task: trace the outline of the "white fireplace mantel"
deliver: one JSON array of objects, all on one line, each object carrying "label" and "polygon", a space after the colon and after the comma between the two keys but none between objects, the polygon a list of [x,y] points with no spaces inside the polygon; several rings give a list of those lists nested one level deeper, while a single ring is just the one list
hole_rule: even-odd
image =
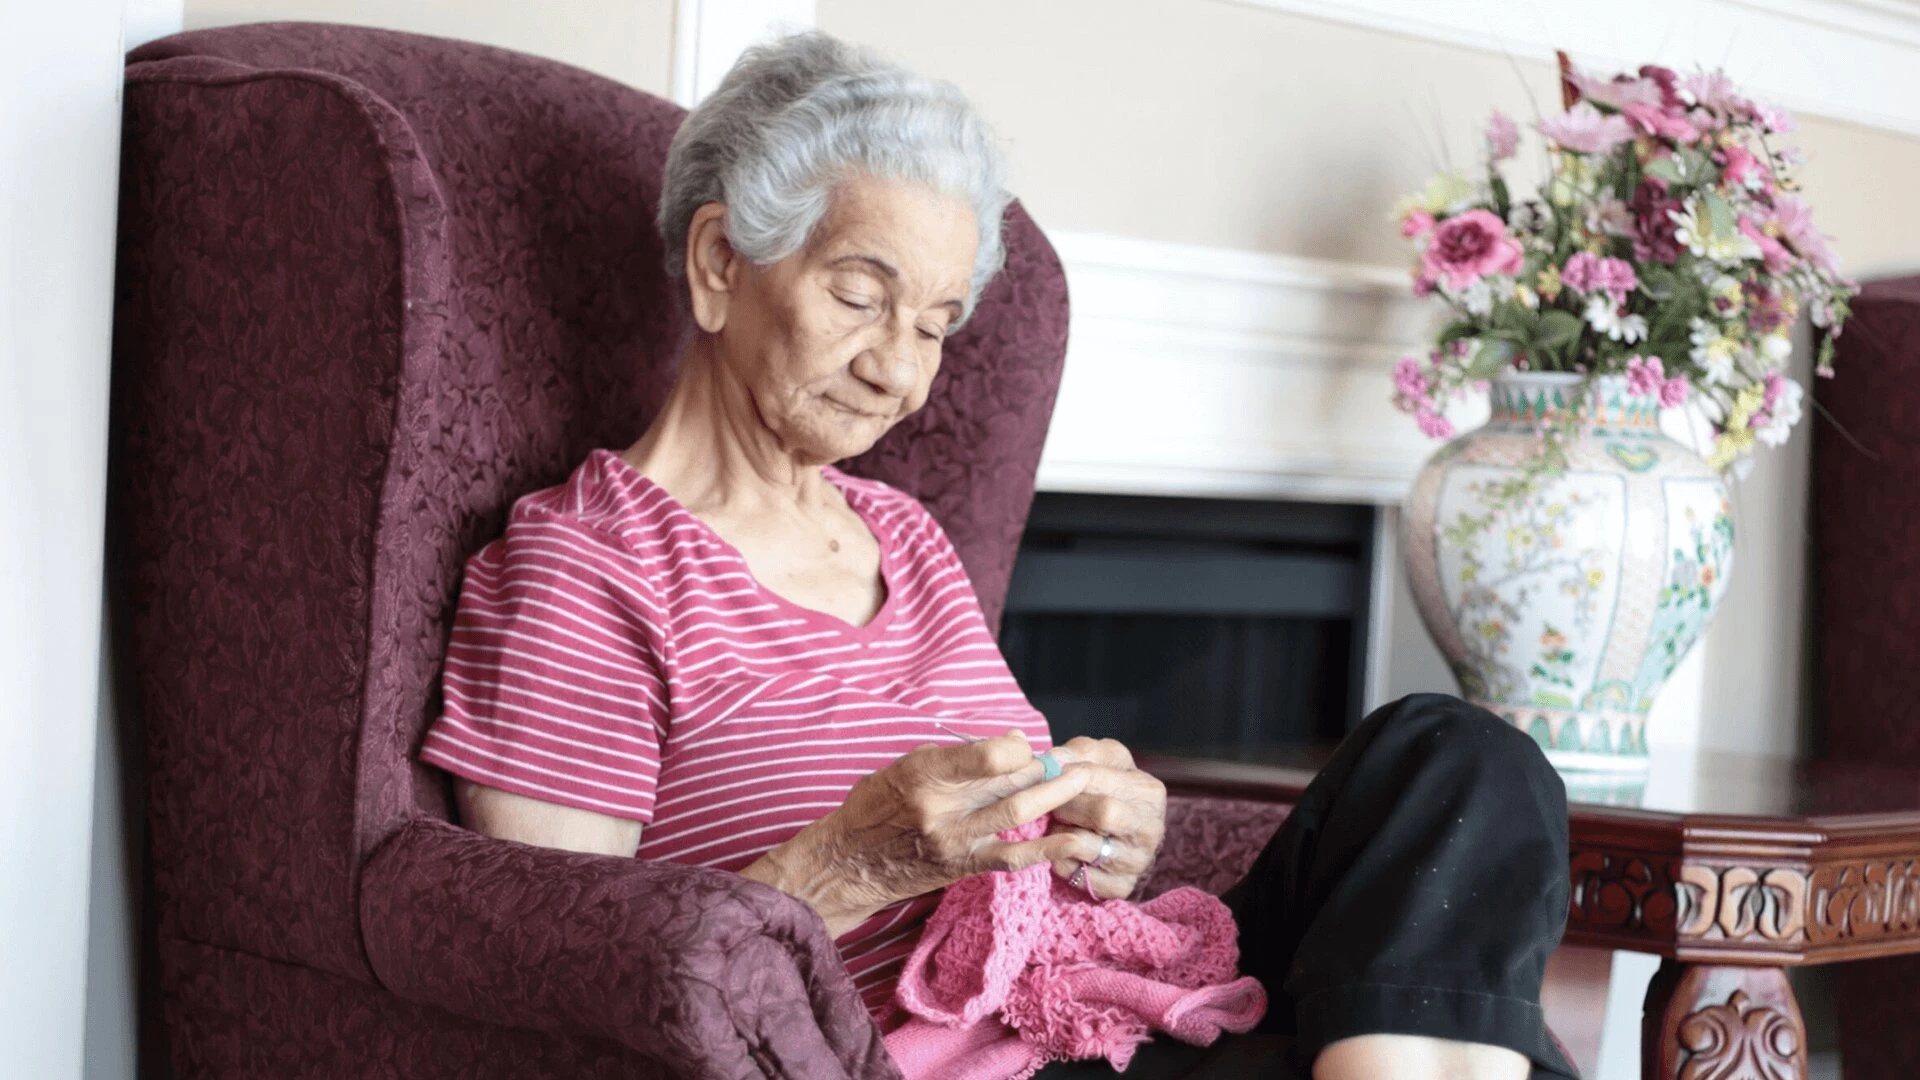
[{"label": "white fireplace mantel", "polygon": [[[1437,306],[1411,297],[1403,270],[1081,233],[1049,234],[1066,267],[1072,307],[1067,365],[1038,477],[1042,490],[1242,497],[1381,503],[1399,502],[1434,444],[1390,404],[1392,364],[1402,355],[1425,350]],[[1465,402],[1455,418],[1463,427],[1480,422],[1485,407]]]}]

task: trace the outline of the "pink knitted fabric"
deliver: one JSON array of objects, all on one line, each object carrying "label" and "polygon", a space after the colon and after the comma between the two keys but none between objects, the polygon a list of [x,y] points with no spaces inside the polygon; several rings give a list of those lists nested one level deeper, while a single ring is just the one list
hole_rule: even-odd
[{"label": "pink knitted fabric", "polygon": [[[1237,977],[1237,931],[1230,912],[1216,897],[1196,889],[1180,887],[1141,905],[1119,900],[1095,902],[1040,865],[1018,872],[977,875],[950,886],[901,974],[895,998],[912,1018],[886,1037],[887,1046],[906,1076],[964,1080],[1022,1080],[1050,1060],[1105,1058],[1117,1071],[1126,1068],[1138,1046],[1159,1031],[1193,1044],[1208,1045],[1223,1031],[1249,1031],[1265,1012],[1265,991],[1252,977]],[[1002,835],[1011,841],[1044,834],[1045,818]]]}]

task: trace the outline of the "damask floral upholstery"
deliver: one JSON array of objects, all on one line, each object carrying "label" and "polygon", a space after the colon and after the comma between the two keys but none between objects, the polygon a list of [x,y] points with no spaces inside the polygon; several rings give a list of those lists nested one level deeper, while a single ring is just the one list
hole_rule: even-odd
[{"label": "damask floral upholstery", "polygon": [[[1839,378],[1816,381],[1817,398],[1832,418],[1816,417],[1813,479],[1819,735],[1825,755],[1837,760],[1920,765],[1920,723],[1915,722],[1914,703],[1920,699],[1920,670],[1913,662],[1914,643],[1920,632],[1920,500],[1920,321],[1920,276],[1869,283],[1853,303],[1853,316],[1837,344]],[[1902,1080],[1920,1075],[1920,1030],[1912,1021],[1914,1001],[1920,1001],[1920,958],[1907,957],[1839,964],[1834,968],[1843,1060],[1849,1080]],[[1839,788],[1824,792],[1834,813],[1852,809],[1843,800],[1876,794]]]},{"label": "damask floral upholstery", "polygon": [[[563,65],[473,44],[356,28],[282,22],[181,34],[135,50],[127,67],[114,380],[113,523],[128,609],[132,701],[146,732],[148,827],[165,1028],[180,1077],[896,1077],[819,919],[793,899],[730,874],[497,843],[452,825],[446,778],[413,760],[436,703],[438,669],[464,558],[497,533],[513,497],[557,481],[592,448],[625,446],[662,402],[685,326],[670,295],[652,222],[665,148],[683,113],[672,104]],[[1049,244],[1017,204],[1008,214],[1008,267],[949,349],[929,407],[849,467],[920,495],[952,535],[991,618],[998,618],[1061,368],[1068,320],[1064,277]],[[1246,823],[1171,844],[1156,885],[1253,855],[1264,836]]]}]

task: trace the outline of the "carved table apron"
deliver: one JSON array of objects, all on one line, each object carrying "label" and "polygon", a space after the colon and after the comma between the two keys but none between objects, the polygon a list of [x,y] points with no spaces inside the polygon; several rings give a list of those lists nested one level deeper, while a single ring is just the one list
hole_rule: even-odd
[{"label": "carved table apron", "polygon": [[[1687,801],[1713,809],[1722,804],[1739,813],[1632,809],[1573,802],[1570,807],[1570,906],[1566,944],[1656,954],[1664,959],[1645,996],[1642,1043],[1643,1080],[1797,1080],[1808,1075],[1803,1017],[1786,978],[1785,967],[1920,952],[1920,778],[1910,769],[1727,758],[1698,766],[1710,782],[1696,784]],[[1161,778],[1173,793],[1292,803],[1312,777],[1311,768],[1145,757],[1140,765]]]}]

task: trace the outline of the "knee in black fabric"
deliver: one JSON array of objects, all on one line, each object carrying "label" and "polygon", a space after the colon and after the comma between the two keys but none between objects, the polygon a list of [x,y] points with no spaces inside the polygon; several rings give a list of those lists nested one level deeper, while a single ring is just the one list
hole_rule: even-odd
[{"label": "knee in black fabric", "polygon": [[1565,785],[1532,738],[1486,709],[1448,694],[1423,693],[1407,696],[1379,710],[1385,715],[1383,729],[1375,737],[1387,736],[1405,752],[1419,754],[1423,769],[1437,769],[1457,776],[1463,782],[1503,782],[1526,786],[1541,800],[1543,812],[1553,817],[1565,816]]}]

